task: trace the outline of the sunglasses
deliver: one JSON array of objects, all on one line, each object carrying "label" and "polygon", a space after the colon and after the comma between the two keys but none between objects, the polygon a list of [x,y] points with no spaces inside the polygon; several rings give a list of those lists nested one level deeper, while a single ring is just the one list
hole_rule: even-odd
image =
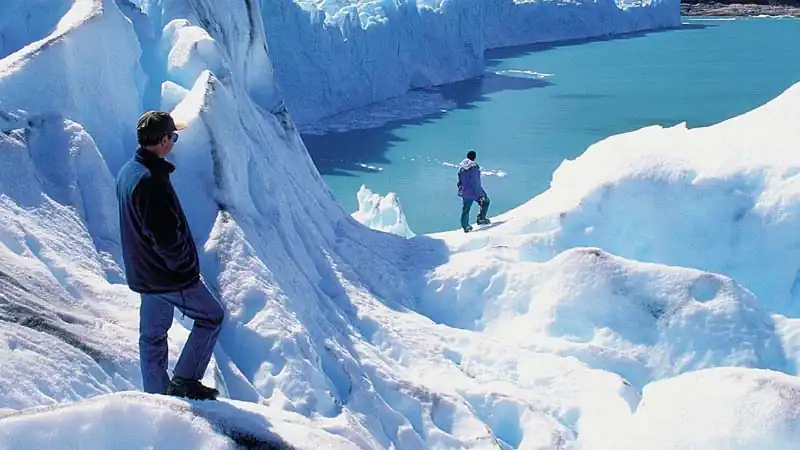
[{"label": "sunglasses", "polygon": [[179,135],[177,133],[173,132],[171,138],[173,143],[177,143],[179,139]]}]

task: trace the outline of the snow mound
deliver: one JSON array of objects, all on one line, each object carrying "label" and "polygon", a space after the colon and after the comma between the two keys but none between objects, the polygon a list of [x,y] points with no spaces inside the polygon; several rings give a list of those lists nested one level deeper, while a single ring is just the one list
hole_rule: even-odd
[{"label": "snow mound", "polygon": [[395,193],[389,193],[385,196],[382,196],[369,190],[366,186],[362,185],[357,194],[358,205],[358,210],[351,215],[359,222],[373,229],[390,233],[406,238],[410,238],[416,236],[409,227],[404,215],[398,198]]},{"label": "snow mound", "polygon": [[[291,449],[347,448],[344,441],[308,426],[308,420],[300,416],[278,412],[270,412],[268,407],[225,400],[214,402],[188,402],[167,397],[127,392],[98,396],[86,401],[74,404],[25,410],[0,417],[0,448],[79,448],[83,449],[142,448],[234,449],[238,448]],[[279,419],[273,422],[266,419],[268,415]]]},{"label": "snow mound", "polygon": [[482,249],[454,255],[448,263],[437,268],[431,276],[427,294],[419,310],[435,320],[459,328],[479,330],[508,344],[577,358],[592,367],[618,373],[639,388],[654,380],[693,370],[718,366],[741,366],[785,370],[786,360],[774,323],[752,294],[727,278],[690,269],[645,264],[616,257],[596,249],[567,250],[546,263],[533,263],[516,260],[512,252],[493,252]]},{"label": "snow mound", "polygon": [[800,414],[800,384],[795,377],[769,371],[728,368],[717,368],[694,372],[654,383],[645,388],[643,399],[631,420],[623,427],[624,431],[613,438],[592,443],[592,448],[621,450],[645,448],[656,450],[721,449],[731,450],[762,449],[789,450],[797,447],[800,430],[797,419]]}]

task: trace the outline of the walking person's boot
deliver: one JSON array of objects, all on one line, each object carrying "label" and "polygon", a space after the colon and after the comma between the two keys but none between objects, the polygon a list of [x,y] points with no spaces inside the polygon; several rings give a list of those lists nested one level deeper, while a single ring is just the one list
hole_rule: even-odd
[{"label": "walking person's boot", "polygon": [[216,400],[219,394],[218,390],[205,386],[197,380],[190,380],[179,377],[174,377],[171,381],[167,388],[166,395],[186,398],[194,400]]}]

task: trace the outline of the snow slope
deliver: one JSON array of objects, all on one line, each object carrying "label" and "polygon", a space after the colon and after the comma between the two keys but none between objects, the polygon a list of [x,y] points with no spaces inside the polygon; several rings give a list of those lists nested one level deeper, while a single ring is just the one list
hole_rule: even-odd
[{"label": "snow slope", "polygon": [[[651,128],[603,141],[557,172],[551,190],[476,233],[405,237],[367,229],[335,202],[313,165],[289,116],[273,102],[279,97],[273,82],[253,76],[270,61],[259,27],[260,5],[247,0],[142,2],[78,0],[49,35],[0,60],[0,324],[0,446],[25,449],[69,443],[86,448],[165,446],[178,449],[273,443],[300,448],[497,449],[603,449],[635,436],[638,446],[691,421],[693,433],[672,432],[665,448],[747,448],[757,443],[783,449],[797,440],[795,382],[778,371],[795,372],[799,325],[785,290],[793,286],[794,164],[786,155],[798,136],[790,121],[800,106],[800,84],[760,110],[719,126],[697,130]],[[150,103],[174,105],[173,115],[189,123],[170,158],[178,168],[173,179],[200,248],[203,276],[226,305],[228,314],[205,381],[220,388],[224,401],[207,404],[140,394],[137,347],[138,299],[123,283],[112,175],[133,152],[133,125],[139,112]],[[172,364],[186,338],[188,322],[177,314],[169,343]],[[755,419],[749,423],[731,412],[743,401]]]},{"label": "snow slope", "polygon": [[642,3],[610,0],[593,1],[493,0],[404,0],[393,2],[359,1],[262,1],[262,13],[277,80],[293,119],[302,126],[329,116],[403,94],[411,89],[442,84],[479,76],[484,68],[483,50],[507,46],[618,34],[650,29],[680,26],[679,2],[672,0],[649,0]]}]

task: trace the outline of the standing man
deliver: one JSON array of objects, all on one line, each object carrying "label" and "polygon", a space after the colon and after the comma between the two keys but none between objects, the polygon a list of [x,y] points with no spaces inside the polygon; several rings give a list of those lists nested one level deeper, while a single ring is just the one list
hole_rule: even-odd
[{"label": "standing man", "polygon": [[[170,175],[176,167],[165,159],[178,139],[178,127],[167,112],[147,111],[137,121],[137,137],[139,145],[134,157],[122,167],[117,177],[117,187],[123,255],[128,287],[141,295],[139,348],[144,391],[199,400],[216,399],[219,392],[200,383],[207,367],[224,318],[225,310],[218,300],[211,294],[200,277],[198,252],[181,205],[170,181]],[[174,375],[171,381],[167,375],[168,352],[167,333],[173,322],[173,312],[176,307],[187,316],[194,320],[194,325],[175,367]]]},{"label": "standing man", "polygon": [[458,179],[458,195],[463,199],[461,219],[461,225],[465,233],[472,231],[472,227],[469,223],[469,214],[473,201],[477,202],[480,207],[480,211],[476,222],[479,226],[491,223],[486,217],[490,201],[486,193],[481,184],[480,175],[480,166],[475,162],[476,154],[474,151],[469,151],[463,161],[459,164]]}]

